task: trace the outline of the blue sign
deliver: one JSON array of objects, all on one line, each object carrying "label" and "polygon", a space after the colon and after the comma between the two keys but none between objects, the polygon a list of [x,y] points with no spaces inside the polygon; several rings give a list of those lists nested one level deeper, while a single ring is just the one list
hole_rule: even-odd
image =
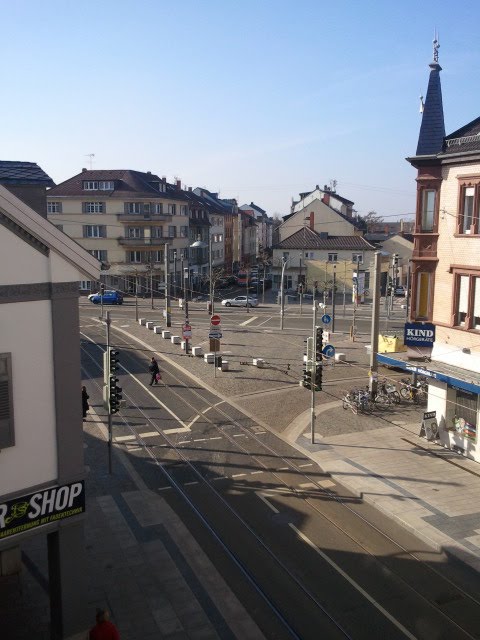
[{"label": "blue sign", "polygon": [[415,323],[405,323],[404,334],[404,343],[406,346],[421,347],[433,347],[435,340],[435,325],[431,323],[421,323],[417,322]]},{"label": "blue sign", "polygon": [[331,318],[328,314],[324,314],[321,319],[324,324],[329,324],[331,322]]},{"label": "blue sign", "polygon": [[325,357],[329,358],[333,358],[335,355],[335,347],[332,345],[327,345],[323,348],[322,352]]}]

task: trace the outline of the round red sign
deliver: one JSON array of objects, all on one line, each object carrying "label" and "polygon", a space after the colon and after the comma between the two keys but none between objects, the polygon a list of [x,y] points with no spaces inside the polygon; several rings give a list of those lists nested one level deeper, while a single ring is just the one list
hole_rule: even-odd
[{"label": "round red sign", "polygon": [[211,325],[216,326],[218,326],[219,325],[221,320],[219,315],[215,315],[217,314],[211,316]]}]

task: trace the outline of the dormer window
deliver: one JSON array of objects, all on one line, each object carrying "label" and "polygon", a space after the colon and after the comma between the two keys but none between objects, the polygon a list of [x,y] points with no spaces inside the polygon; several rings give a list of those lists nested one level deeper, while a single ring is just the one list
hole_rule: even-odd
[{"label": "dormer window", "polygon": [[90,180],[88,181],[83,181],[83,190],[87,190],[92,191],[90,190],[114,191],[114,181],[98,181]]}]

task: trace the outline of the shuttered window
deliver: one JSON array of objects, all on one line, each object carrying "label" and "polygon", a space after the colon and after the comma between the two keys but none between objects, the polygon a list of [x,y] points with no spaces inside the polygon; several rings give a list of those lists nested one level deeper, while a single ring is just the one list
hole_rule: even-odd
[{"label": "shuttered window", "polygon": [[0,449],[14,446],[15,442],[14,435],[13,404],[12,385],[11,362],[11,354],[0,354]]}]

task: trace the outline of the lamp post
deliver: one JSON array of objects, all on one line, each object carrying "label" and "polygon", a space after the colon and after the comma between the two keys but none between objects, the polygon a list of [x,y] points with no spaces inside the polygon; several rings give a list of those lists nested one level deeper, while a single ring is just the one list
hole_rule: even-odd
[{"label": "lamp post", "polygon": [[168,243],[165,243],[164,248],[164,261],[165,283],[165,308],[166,326],[171,328],[171,319],[170,296],[169,288],[168,267],[168,256],[169,247]]},{"label": "lamp post", "polygon": [[212,238],[209,227],[209,242],[207,243],[201,240],[200,235],[195,242],[190,245],[190,248],[208,248],[208,254],[209,276],[209,304],[207,309],[208,313],[214,313],[213,291],[212,272]]},{"label": "lamp post", "polygon": [[333,278],[332,299],[332,333],[336,332],[335,331],[335,319],[336,287],[336,265],[333,265]]},{"label": "lamp post", "polygon": [[281,300],[280,323],[280,329],[283,330],[284,326],[284,297],[285,299],[284,290],[284,276],[285,270],[288,260],[286,257],[282,257],[281,283],[281,289],[280,287],[281,295]]},{"label": "lamp post", "polygon": [[178,251],[174,250],[173,255],[174,267],[173,288],[173,294],[174,300],[177,296],[177,270],[176,266],[177,256],[177,252]]}]

